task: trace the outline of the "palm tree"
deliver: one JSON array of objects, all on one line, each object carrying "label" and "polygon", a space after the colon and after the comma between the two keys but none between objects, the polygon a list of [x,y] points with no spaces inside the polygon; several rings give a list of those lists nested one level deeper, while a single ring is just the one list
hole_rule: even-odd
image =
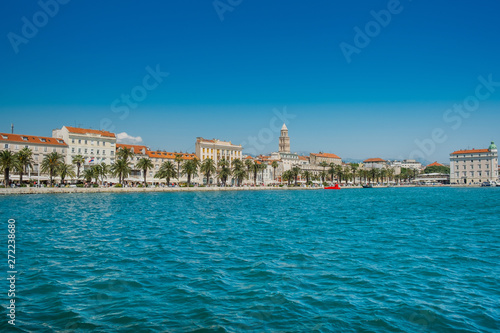
[{"label": "palm tree", "polygon": [[92,181],[93,175],[93,171],[90,167],[90,169],[87,169],[83,170],[82,175],[82,177],[85,181],[90,182]]},{"label": "palm tree", "polygon": [[322,178],[323,176],[323,182],[325,182],[326,176],[327,175],[326,171],[326,167],[330,166],[329,165],[326,161],[323,161],[319,163],[319,166],[323,167]]},{"label": "palm tree", "polygon": [[308,185],[310,180],[312,177],[312,175],[310,171],[306,170],[302,172],[302,176],[306,179],[306,184]]},{"label": "palm tree", "polygon": [[65,178],[68,176],[72,178],[76,177],[75,176],[73,165],[67,164],[63,162],[59,165],[58,170],[59,174],[61,178],[61,184],[65,184]]},{"label": "palm tree", "polygon": [[261,163],[259,167],[262,173],[261,174],[262,183],[264,183],[264,172],[267,168],[269,166],[265,163]]},{"label": "palm tree", "polygon": [[106,164],[107,163],[103,162],[99,165],[98,172],[98,173],[101,179],[101,186],[104,182],[104,178],[107,178],[107,175],[111,173],[111,166]]},{"label": "palm tree", "polygon": [[329,166],[328,173],[331,177],[331,182],[333,182],[333,179],[336,172],[336,168],[335,170],[336,165],[333,163],[332,162]]},{"label": "palm tree", "polygon": [[85,161],[84,159],[81,155],[77,155],[72,158],[72,163],[77,166],[77,179],[81,178],[80,177],[80,170],[82,163],[83,165]]},{"label": "palm tree", "polygon": [[111,171],[112,175],[119,178],[119,183],[123,185],[124,179],[129,175],[131,171],[130,162],[124,159],[119,159],[115,161],[115,162],[111,167]]},{"label": "palm tree", "polygon": [[63,156],[57,152],[53,152],[47,155],[46,155],[41,164],[41,171],[44,172],[49,172],[50,185],[51,187],[53,183],[52,179],[58,169],[63,162]]},{"label": "palm tree", "polygon": [[10,170],[18,168],[19,162],[16,155],[11,152],[12,151],[5,150],[1,152],[0,153],[0,169],[3,171],[4,175],[4,183],[7,188],[10,184]]},{"label": "palm tree", "polygon": [[297,186],[298,184],[298,178],[301,172],[301,171],[300,167],[296,166],[291,169],[291,174],[294,179],[294,185]]},{"label": "palm tree", "polygon": [[356,184],[356,178],[358,174],[359,164],[355,163],[352,163],[351,162],[350,167],[352,171],[353,180],[353,184]]},{"label": "palm tree", "polygon": [[334,167],[334,171],[337,178],[338,183],[341,183],[342,179],[344,173],[343,168],[341,165],[337,165]]},{"label": "palm tree", "polygon": [[210,184],[210,175],[216,173],[217,170],[216,169],[215,162],[210,158],[206,158],[201,164],[200,168],[200,172],[205,175],[206,179],[206,185],[209,186]]},{"label": "palm tree", "polygon": [[271,165],[273,169],[273,180],[276,180],[276,169],[277,169],[279,165],[277,161],[273,161]]},{"label": "palm tree", "polygon": [[134,155],[134,153],[132,149],[127,147],[123,147],[119,149],[116,154],[117,155],[119,159],[124,159],[122,160],[128,161],[128,159],[133,157]]},{"label": "palm tree", "polygon": [[241,183],[247,174],[247,173],[244,169],[243,161],[241,159],[237,159],[233,161],[232,166],[233,167],[232,172],[233,176],[236,178],[237,182],[237,186],[241,186]]},{"label": "palm tree", "polygon": [[223,159],[219,161],[219,177],[221,180],[224,186],[226,186],[227,179],[231,176],[231,173],[230,162],[224,159]]},{"label": "palm tree", "polygon": [[193,160],[189,160],[183,163],[182,168],[181,168],[183,174],[187,175],[187,183],[188,187],[190,186],[191,182],[191,177],[197,175],[198,168],[199,164],[199,162],[195,157]]},{"label": "palm tree", "polygon": [[182,155],[180,154],[176,154],[175,157],[174,161],[177,163],[177,179],[179,182],[180,176],[180,164],[183,160]]},{"label": "palm tree", "polygon": [[[250,169],[252,171],[254,180],[254,186],[256,186],[257,174],[260,169],[260,162],[256,161],[255,161],[251,164]],[[251,160],[246,160],[249,161]]]},{"label": "palm tree", "polygon": [[248,177],[250,180],[250,173],[251,169],[254,164],[253,160],[251,159],[246,159],[244,163],[245,163],[246,167],[247,167]]},{"label": "palm tree", "polygon": [[33,169],[33,163],[34,161],[32,157],[32,150],[26,147],[20,151],[16,154],[17,158],[18,164],[17,168],[16,168],[20,175],[20,184],[24,183],[23,182],[23,174],[29,170],[29,169]]},{"label": "palm tree", "polygon": [[167,187],[170,183],[170,179],[175,177],[175,176],[179,174],[178,171],[175,166],[171,161],[170,161],[163,162],[158,171],[154,176],[156,178],[165,178],[167,183]]},{"label": "palm tree", "polygon": [[154,166],[152,162],[149,158],[142,158],[137,162],[136,167],[142,170],[144,175],[144,186],[147,187],[147,172],[148,170],[153,168]]},{"label": "palm tree", "polygon": [[288,170],[284,172],[283,172],[282,176],[282,180],[288,182],[288,186],[290,186],[291,182],[292,178],[293,180],[293,175],[291,171],[292,170]]}]

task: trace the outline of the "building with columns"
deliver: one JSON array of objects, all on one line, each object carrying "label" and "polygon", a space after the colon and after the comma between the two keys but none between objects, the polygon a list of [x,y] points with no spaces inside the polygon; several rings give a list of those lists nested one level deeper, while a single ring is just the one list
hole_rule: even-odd
[{"label": "building with columns", "polygon": [[242,155],[243,147],[240,145],[235,145],[230,142],[218,140],[216,139],[208,140],[198,136],[195,146],[195,151],[196,155],[201,162],[209,158],[213,160],[217,166],[219,160],[224,159],[231,162],[236,159],[242,159]]},{"label": "building with columns", "polygon": [[492,142],[488,149],[482,149],[462,150],[456,151],[450,154],[450,179],[451,183],[462,184],[469,184],[480,183],[490,181],[497,181],[499,177],[498,170],[498,152],[497,147],[494,142]]}]

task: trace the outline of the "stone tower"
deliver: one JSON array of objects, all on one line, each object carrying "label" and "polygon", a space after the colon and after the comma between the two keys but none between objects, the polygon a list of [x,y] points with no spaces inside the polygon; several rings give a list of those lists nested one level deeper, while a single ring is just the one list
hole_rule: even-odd
[{"label": "stone tower", "polygon": [[279,152],[282,153],[290,153],[290,138],[288,135],[288,130],[285,124],[284,123],[281,129],[281,134],[279,138]]}]

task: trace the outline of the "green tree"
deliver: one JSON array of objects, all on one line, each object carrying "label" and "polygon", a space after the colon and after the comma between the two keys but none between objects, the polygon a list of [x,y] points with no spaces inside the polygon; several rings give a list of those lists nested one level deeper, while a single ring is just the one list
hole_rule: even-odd
[{"label": "green tree", "polygon": [[284,172],[283,172],[282,176],[282,180],[285,181],[287,181],[289,187],[291,184],[292,179],[293,181],[293,175],[291,171],[292,170],[288,170]]},{"label": "green tree", "polygon": [[329,165],[326,161],[323,161],[319,163],[319,166],[323,167],[323,172],[321,173],[322,181],[325,182],[327,174],[326,169]]},{"label": "green tree", "polygon": [[300,167],[296,166],[290,170],[291,172],[291,174],[294,179],[294,185],[297,186],[298,184],[298,178],[301,173],[301,171]]},{"label": "green tree", "polygon": [[75,174],[73,165],[67,164],[63,162],[59,165],[58,170],[57,170],[61,178],[61,184],[65,184],[65,178],[69,176],[69,177],[73,178],[76,176]]},{"label": "green tree", "polygon": [[123,147],[119,149],[116,154],[117,155],[119,159],[124,159],[122,160],[128,161],[128,159],[133,157],[134,155],[134,153],[132,149],[127,147]]},{"label": "green tree", "polygon": [[250,176],[251,170],[254,164],[254,161],[251,159],[246,159],[244,163],[247,168],[248,177],[246,178],[250,179]]},{"label": "green tree", "polygon": [[147,187],[147,174],[148,170],[153,168],[154,166],[152,162],[149,158],[142,158],[137,162],[136,167],[142,170],[144,175],[144,186]]},{"label": "green tree", "polygon": [[11,152],[12,151],[5,150],[0,152],[0,168],[4,174],[4,183],[6,187],[10,186],[10,171],[13,169],[17,169],[19,166],[19,162],[16,155]]},{"label": "green tree", "polygon": [[210,158],[206,158],[201,164],[200,168],[200,172],[205,176],[206,180],[206,185],[209,186],[210,184],[210,176],[211,174],[215,174],[217,170],[215,164],[215,162]]},{"label": "green tree", "polygon": [[87,182],[92,182],[92,178],[94,178],[94,175],[95,169],[91,168],[87,169],[84,169],[82,173],[82,175],[83,179]]},{"label": "green tree", "polygon": [[179,183],[180,177],[180,173],[181,167],[180,169],[180,164],[183,160],[182,155],[180,154],[176,154],[175,156],[175,160],[174,160],[177,164],[177,179]]},{"label": "green tree", "polygon": [[32,155],[32,150],[26,147],[25,147],[16,154],[17,159],[18,163],[17,164],[17,168],[16,168],[19,173],[20,177],[20,184],[24,183],[23,182],[23,174],[28,172],[29,169],[33,170],[33,165],[34,161]]},{"label": "green tree", "polygon": [[425,174],[435,173],[446,174],[450,175],[450,168],[445,166],[428,166],[424,171]]},{"label": "green tree", "polygon": [[98,173],[101,179],[101,186],[104,182],[104,179],[108,177],[106,176],[111,173],[111,166],[106,164],[107,163],[103,162],[99,165]]},{"label": "green tree", "polygon": [[237,159],[233,161],[232,166],[232,173],[235,178],[236,178],[238,188],[240,185],[241,187],[242,180],[246,178],[247,173],[245,170],[243,162],[241,159]]},{"label": "green tree", "polygon": [[271,166],[273,169],[273,180],[276,180],[276,169],[277,169],[279,165],[277,161],[273,161],[271,165]]},{"label": "green tree", "polygon": [[131,170],[130,162],[129,162],[125,159],[119,158],[121,159],[118,159],[112,164],[111,169],[111,174],[119,179],[119,183],[123,185],[124,181],[125,178],[130,174]]},{"label": "green tree", "polygon": [[175,166],[171,161],[167,161],[163,163],[162,164],[157,172],[154,177],[160,179],[165,178],[167,183],[167,186],[170,185],[170,179],[176,177],[176,174],[178,177],[178,171]]},{"label": "green tree", "polygon": [[302,172],[302,178],[303,176],[306,180],[306,184],[309,185],[310,180],[313,176],[311,172],[307,170],[306,170]]},{"label": "green tree", "polygon": [[42,172],[47,173],[49,173],[50,185],[51,187],[53,184],[53,178],[58,170],[58,169],[63,162],[63,156],[57,152],[53,152],[47,155],[46,155],[41,164],[41,168]]},{"label": "green tree", "polygon": [[219,162],[219,171],[218,169],[219,176],[224,186],[226,186],[227,180],[231,175],[232,173],[230,166],[230,162],[224,159],[221,159]]},{"label": "green tree", "polygon": [[181,169],[183,174],[187,175],[187,185],[190,186],[191,182],[191,178],[192,176],[196,176],[198,171],[199,161],[195,158],[191,160],[189,160],[184,162]]},{"label": "green tree", "polygon": [[260,162],[256,161],[254,161],[251,166],[250,169],[253,175],[254,182],[254,186],[256,186],[257,175],[260,169]]},{"label": "green tree", "polygon": [[80,169],[82,165],[83,165],[85,161],[83,157],[81,155],[77,155],[72,158],[72,163],[77,166],[77,174],[76,176],[78,180],[80,177]]}]

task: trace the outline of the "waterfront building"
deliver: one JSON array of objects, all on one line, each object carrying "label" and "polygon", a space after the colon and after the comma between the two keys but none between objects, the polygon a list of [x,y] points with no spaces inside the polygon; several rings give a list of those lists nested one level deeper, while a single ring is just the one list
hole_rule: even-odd
[{"label": "waterfront building", "polygon": [[236,159],[242,159],[242,155],[243,147],[240,145],[235,145],[230,141],[228,142],[215,139],[209,140],[205,139],[199,136],[196,141],[195,148],[196,155],[198,159],[202,162],[206,159],[210,158],[215,161],[217,166],[219,160],[224,159],[231,162]]},{"label": "waterfront building", "polygon": [[436,173],[432,173],[424,174],[426,173],[422,174],[419,174],[416,178],[412,180],[412,183],[429,185],[434,184],[450,184],[450,175],[448,174]]},{"label": "waterfront building", "polygon": [[325,162],[329,165],[333,163],[335,165],[342,165],[342,159],[338,156],[334,154],[328,153],[319,152],[318,154],[312,153],[310,155],[310,163],[313,164],[318,165],[323,162]]},{"label": "waterfront building", "polygon": [[54,129],[52,132],[52,137],[61,139],[68,144],[68,150],[65,156],[65,162],[72,165],[72,161],[75,156],[80,155],[84,158],[85,162],[82,169],[87,169],[93,165],[98,164],[105,163],[109,165],[114,163],[115,159],[116,143],[116,134],[106,131],[80,128],[67,126],[64,126],[60,129]]},{"label": "waterfront building", "polygon": [[388,166],[387,161],[380,158],[371,158],[364,161],[363,162],[363,168],[366,169],[382,169],[387,167]]},{"label": "waterfront building", "polygon": [[143,179],[142,171],[136,167],[137,162],[142,158],[148,157],[147,152],[149,150],[146,146],[142,145],[136,145],[122,144],[116,143],[116,151],[115,156],[120,149],[127,148],[132,151],[133,155],[130,160],[131,171],[129,175],[125,180],[130,181],[142,181]]},{"label": "waterfront building", "polygon": [[[33,170],[29,169],[24,179],[29,180],[30,178],[40,180],[48,180],[48,175],[40,175],[41,173],[40,166],[45,156],[55,151],[65,157],[68,150],[68,146],[64,140],[58,138],[16,134],[0,133],[0,151],[8,150],[13,153],[17,153],[24,148],[30,148],[33,154],[32,157],[34,162],[33,165]],[[11,180],[19,180],[19,175],[15,176],[14,169],[11,173]]]},{"label": "waterfront building", "polygon": [[450,154],[450,167],[451,183],[462,184],[472,184],[498,180],[498,152],[497,147],[493,141],[488,149],[459,150]]}]

